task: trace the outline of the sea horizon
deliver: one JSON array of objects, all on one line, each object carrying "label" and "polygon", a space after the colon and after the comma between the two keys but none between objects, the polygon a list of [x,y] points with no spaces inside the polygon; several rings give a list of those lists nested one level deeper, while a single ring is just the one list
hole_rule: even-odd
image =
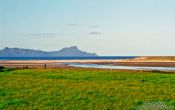
[{"label": "sea horizon", "polygon": [[124,59],[129,59],[137,57],[138,56],[81,56],[75,57],[77,56],[68,57],[64,57],[64,56],[62,57],[0,57],[0,60],[113,60],[117,59],[115,60]]}]

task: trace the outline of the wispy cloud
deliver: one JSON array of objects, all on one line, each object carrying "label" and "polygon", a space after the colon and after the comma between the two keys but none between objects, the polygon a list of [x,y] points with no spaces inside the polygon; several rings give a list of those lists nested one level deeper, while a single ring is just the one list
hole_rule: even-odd
[{"label": "wispy cloud", "polygon": [[89,32],[88,35],[102,35],[102,33],[101,32],[93,31],[91,32]]},{"label": "wispy cloud", "polygon": [[83,24],[71,23],[72,24],[67,24],[67,26],[74,26],[81,27],[94,28],[99,28],[101,26],[95,25],[89,25]]},{"label": "wispy cloud", "polygon": [[67,24],[67,26],[83,26],[83,24],[82,24],[70,23],[72,24]]},{"label": "wispy cloud", "polygon": [[69,26],[76,26],[78,24],[66,24]]},{"label": "wispy cloud", "polygon": [[92,28],[99,28],[101,26],[95,25],[90,25],[87,27]]},{"label": "wispy cloud", "polygon": [[30,35],[28,36],[37,37],[56,37],[58,35],[55,33],[31,33],[27,35]]}]

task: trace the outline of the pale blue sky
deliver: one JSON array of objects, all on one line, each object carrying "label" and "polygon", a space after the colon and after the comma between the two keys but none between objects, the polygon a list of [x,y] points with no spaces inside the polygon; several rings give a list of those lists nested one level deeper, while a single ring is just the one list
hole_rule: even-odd
[{"label": "pale blue sky", "polygon": [[27,48],[47,50],[48,51],[57,50],[63,47],[69,47],[67,46],[77,45],[80,49],[85,50],[91,52],[95,52],[100,55],[127,55],[125,56],[132,55],[175,55],[175,0],[0,0],[0,49],[7,47],[14,47]]}]

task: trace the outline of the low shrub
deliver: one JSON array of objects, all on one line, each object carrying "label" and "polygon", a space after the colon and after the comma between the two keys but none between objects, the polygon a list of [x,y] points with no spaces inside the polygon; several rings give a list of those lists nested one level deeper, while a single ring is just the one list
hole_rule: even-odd
[{"label": "low shrub", "polygon": [[14,68],[7,68],[0,66],[0,72],[7,72],[15,70]]},{"label": "low shrub", "polygon": [[4,67],[2,66],[0,66],[0,69],[4,69]]},{"label": "low shrub", "polygon": [[0,72],[3,72],[4,67],[2,66],[0,66]]}]

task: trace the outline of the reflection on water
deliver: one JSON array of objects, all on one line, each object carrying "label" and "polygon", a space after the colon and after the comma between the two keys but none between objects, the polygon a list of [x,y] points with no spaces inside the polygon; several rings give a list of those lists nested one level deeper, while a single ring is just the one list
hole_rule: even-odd
[{"label": "reflection on water", "polygon": [[92,64],[88,64],[74,63],[68,63],[68,66],[78,67],[87,68],[93,68],[108,69],[122,69],[137,70],[153,70],[168,71],[175,71],[175,67],[146,67],[132,66],[120,66],[106,65]]}]

